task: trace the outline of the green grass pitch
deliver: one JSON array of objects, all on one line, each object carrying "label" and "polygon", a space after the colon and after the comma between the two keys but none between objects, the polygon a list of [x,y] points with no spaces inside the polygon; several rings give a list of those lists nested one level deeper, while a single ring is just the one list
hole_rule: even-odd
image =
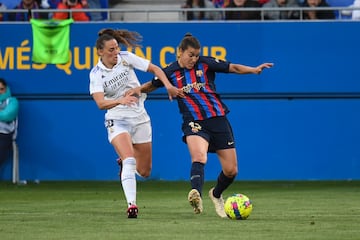
[{"label": "green grass pitch", "polygon": [[106,240],[117,239],[171,240],[182,239],[210,240],[217,239],[276,240],[356,240],[360,239],[360,181],[236,181],[223,195],[228,196],[234,193],[242,193],[248,196],[253,204],[253,212],[247,220],[220,219],[216,214],[207,193],[215,182],[207,182],[203,189],[204,213],[195,215],[187,201],[187,194],[190,186],[188,182],[142,181],[138,182],[138,195],[139,217],[135,219],[126,219],[126,205],[120,183],[111,181],[81,182],[49,182],[31,183],[20,187],[7,182],[0,182],[0,240],[80,239],[102,239]]}]

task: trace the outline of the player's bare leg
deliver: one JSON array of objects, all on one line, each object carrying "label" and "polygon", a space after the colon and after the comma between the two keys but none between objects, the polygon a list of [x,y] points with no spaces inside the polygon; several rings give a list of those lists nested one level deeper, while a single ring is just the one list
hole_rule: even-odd
[{"label": "player's bare leg", "polygon": [[152,168],[152,144],[153,143],[149,142],[147,143],[135,144],[133,145],[134,151],[134,155],[136,159],[136,169],[139,176],[146,178],[150,176]]}]

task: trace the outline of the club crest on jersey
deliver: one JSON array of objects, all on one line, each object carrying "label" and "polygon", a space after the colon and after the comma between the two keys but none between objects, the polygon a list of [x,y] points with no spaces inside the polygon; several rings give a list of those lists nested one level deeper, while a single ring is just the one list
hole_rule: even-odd
[{"label": "club crest on jersey", "polygon": [[123,67],[124,66],[129,66],[129,65],[124,59],[122,62]]},{"label": "club crest on jersey", "polygon": [[202,128],[200,124],[199,123],[191,122],[188,124],[191,128],[191,131],[194,133],[199,133],[197,132],[201,131]]},{"label": "club crest on jersey", "polygon": [[196,76],[198,77],[202,77],[203,75],[203,71],[201,70],[196,70]]}]

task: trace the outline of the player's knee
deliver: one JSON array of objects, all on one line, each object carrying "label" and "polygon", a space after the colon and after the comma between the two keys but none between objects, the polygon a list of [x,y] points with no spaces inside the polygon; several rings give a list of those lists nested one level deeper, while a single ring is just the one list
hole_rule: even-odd
[{"label": "player's knee", "polygon": [[192,162],[199,162],[205,164],[207,161],[207,154],[206,154],[199,152],[200,153],[193,154],[192,157]]},{"label": "player's knee", "polygon": [[238,173],[238,170],[235,166],[234,168],[228,169],[224,171],[223,171],[225,176],[229,177],[230,178],[234,178],[236,177]]},{"label": "player's knee", "polygon": [[151,168],[147,168],[149,169],[138,169],[137,171],[138,175],[139,175],[144,178],[148,178],[150,176],[151,172]]}]

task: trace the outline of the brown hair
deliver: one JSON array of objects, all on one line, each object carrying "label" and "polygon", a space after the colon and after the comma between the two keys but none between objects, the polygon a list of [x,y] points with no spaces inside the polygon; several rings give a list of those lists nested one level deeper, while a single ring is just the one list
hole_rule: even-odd
[{"label": "brown hair", "polygon": [[103,49],[105,45],[105,42],[115,39],[116,40],[114,37],[108,34],[101,34],[103,35],[99,36],[96,42],[96,48],[99,49]]},{"label": "brown hair", "polygon": [[184,51],[188,48],[191,47],[195,49],[199,49],[201,48],[201,44],[200,44],[199,40],[190,33],[186,33],[184,37],[180,43],[178,47],[178,49],[182,49],[180,50]]},{"label": "brown hair", "polygon": [[104,35],[109,35],[113,37],[118,43],[120,46],[120,44],[126,47],[133,47],[133,48],[137,47],[141,47],[141,45],[139,44],[142,40],[142,37],[138,32],[125,30],[115,29],[105,28],[107,29],[101,29],[98,33],[99,38],[100,38]]}]

